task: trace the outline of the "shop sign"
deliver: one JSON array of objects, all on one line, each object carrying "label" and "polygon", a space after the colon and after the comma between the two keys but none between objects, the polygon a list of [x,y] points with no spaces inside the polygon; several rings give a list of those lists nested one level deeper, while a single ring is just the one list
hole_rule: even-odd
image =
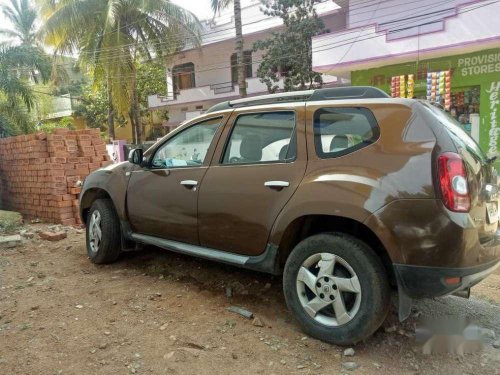
[{"label": "shop sign", "polygon": [[458,58],[458,66],[460,70],[462,76],[478,75],[483,74],[500,73],[500,53],[492,53],[488,54],[485,54]]},{"label": "shop sign", "polygon": [[489,142],[488,149],[488,153],[491,155],[497,155],[497,150],[498,140],[500,129],[498,126],[498,117],[497,112],[500,102],[500,98],[499,94],[500,90],[500,81],[495,81],[497,82],[492,82],[490,88],[486,90],[489,96],[490,118]]}]

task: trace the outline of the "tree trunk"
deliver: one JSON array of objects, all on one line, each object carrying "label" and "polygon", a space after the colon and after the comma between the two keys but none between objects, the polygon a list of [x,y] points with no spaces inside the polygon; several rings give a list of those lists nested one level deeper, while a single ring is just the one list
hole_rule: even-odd
[{"label": "tree trunk", "polygon": [[112,97],[112,87],[111,85],[112,83],[108,76],[107,80],[108,106],[108,116],[107,120],[108,130],[109,139],[111,142],[115,140],[114,116],[114,109]]},{"label": "tree trunk", "polygon": [[130,109],[128,113],[131,126],[132,136],[132,144],[136,145],[137,143],[137,138],[136,127],[132,110]]},{"label": "tree trunk", "polygon": [[244,45],[242,29],[241,10],[241,0],[233,0],[234,10],[235,25],[236,35],[236,48],[238,69],[238,79],[239,91],[240,97],[247,97],[246,80],[246,72],[244,58]]},{"label": "tree trunk", "polygon": [[143,140],[142,123],[140,119],[137,86],[137,80],[135,67],[134,66],[132,73],[133,74],[132,79],[132,111],[133,121],[135,124],[136,140],[137,144],[142,144]]}]

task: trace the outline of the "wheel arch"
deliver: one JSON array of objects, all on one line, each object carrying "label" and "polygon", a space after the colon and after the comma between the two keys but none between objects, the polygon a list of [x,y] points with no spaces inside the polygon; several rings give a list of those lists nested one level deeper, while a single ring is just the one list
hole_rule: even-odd
[{"label": "wheel arch", "polygon": [[86,223],[88,213],[94,201],[98,199],[109,199],[112,203],[112,204],[116,212],[116,207],[110,194],[104,189],[97,187],[93,187],[95,188],[90,188],[84,191],[80,199],[80,212],[81,218],[83,223]]},{"label": "wheel arch", "polygon": [[391,286],[396,286],[396,279],[394,270],[390,256],[379,238],[369,227],[358,221],[350,218],[332,215],[318,214],[308,214],[296,218],[290,222],[284,231],[278,244],[278,250],[277,261],[279,269],[283,270],[285,264],[288,257],[293,249],[298,243],[306,238],[316,234],[330,232],[339,232],[354,236],[369,245],[381,261],[388,275]]}]

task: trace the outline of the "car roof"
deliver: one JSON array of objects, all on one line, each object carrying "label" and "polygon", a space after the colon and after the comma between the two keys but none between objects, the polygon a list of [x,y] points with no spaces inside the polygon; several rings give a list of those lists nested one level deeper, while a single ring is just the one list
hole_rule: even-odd
[{"label": "car roof", "polygon": [[258,96],[226,101],[215,105],[208,109],[206,113],[210,113],[230,109],[260,105],[299,102],[304,102],[349,99],[355,100],[359,99],[378,98],[389,98],[388,94],[377,88],[369,86],[351,86],[347,87],[339,87],[311,90],[290,92]]}]

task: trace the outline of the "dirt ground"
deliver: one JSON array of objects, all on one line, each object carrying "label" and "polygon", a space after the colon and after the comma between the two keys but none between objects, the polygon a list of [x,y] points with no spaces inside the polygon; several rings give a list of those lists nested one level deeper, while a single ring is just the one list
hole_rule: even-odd
[{"label": "dirt ground", "polygon": [[[355,356],[346,357],[342,354],[346,348],[329,345],[305,336],[286,309],[280,278],[178,255],[154,248],[124,255],[114,265],[100,266],[92,264],[86,256],[83,230],[68,229],[68,238],[57,242],[41,241],[36,234],[33,239],[24,239],[21,246],[0,251],[0,374],[229,374],[376,374],[500,374],[500,350],[487,343],[482,351],[461,357],[456,355],[422,355],[421,344],[415,341],[414,329],[417,315],[453,315],[468,316],[482,326],[496,332],[497,341],[500,336],[500,271],[475,287],[469,300],[452,297],[417,302],[412,318],[401,324],[397,321],[395,308],[384,325],[368,342],[354,346]],[[239,306],[251,310],[263,324],[263,328],[227,310],[228,306]],[[355,362],[357,369],[349,371],[343,367],[344,362]],[[39,224],[28,227],[33,231],[46,227]],[[228,287],[232,289],[233,297],[225,295]]]}]

